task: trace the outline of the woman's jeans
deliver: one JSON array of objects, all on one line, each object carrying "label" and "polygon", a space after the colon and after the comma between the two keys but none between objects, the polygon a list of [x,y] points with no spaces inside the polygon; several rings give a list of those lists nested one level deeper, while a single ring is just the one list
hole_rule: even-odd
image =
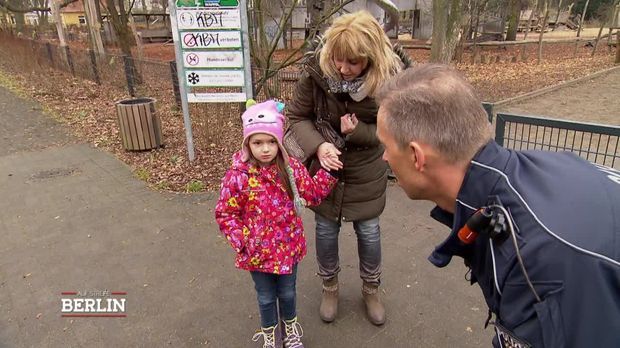
[{"label": "woman's jeans", "polygon": [[281,275],[254,271],[250,272],[255,285],[261,318],[261,327],[266,328],[274,326],[278,323],[278,312],[277,308],[279,303],[280,316],[282,320],[290,320],[296,318],[296,282],[297,264],[292,269],[292,274]]},{"label": "woman's jeans", "polygon": [[[379,216],[374,219],[354,221],[353,224],[354,229],[357,236],[360,276],[363,281],[373,284],[379,285],[381,272],[381,250]],[[340,273],[338,239],[341,225],[341,221],[333,221],[315,213],[316,227],[316,248],[319,270],[318,274],[325,280],[331,279]]]}]

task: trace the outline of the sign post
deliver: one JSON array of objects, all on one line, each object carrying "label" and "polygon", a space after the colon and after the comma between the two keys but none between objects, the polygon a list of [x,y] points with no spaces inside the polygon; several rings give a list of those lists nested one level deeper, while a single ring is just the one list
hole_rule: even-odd
[{"label": "sign post", "polygon": [[[188,103],[236,103],[243,102],[252,97],[252,87],[246,0],[169,0],[169,5],[177,68],[189,157],[192,162],[195,157]],[[242,92],[192,92],[193,87],[223,87],[240,88]]]}]

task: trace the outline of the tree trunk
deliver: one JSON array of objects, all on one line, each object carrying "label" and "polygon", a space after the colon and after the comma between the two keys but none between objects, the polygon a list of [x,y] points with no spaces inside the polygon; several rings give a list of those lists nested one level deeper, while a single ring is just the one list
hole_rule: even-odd
[{"label": "tree trunk", "polygon": [[48,12],[39,12],[38,15],[39,21],[38,25],[41,30],[42,30],[46,29],[49,25],[49,21]]},{"label": "tree trunk", "polygon": [[457,62],[461,63],[464,52],[465,46],[465,42],[471,37],[473,30],[473,22],[475,17],[476,1],[477,0],[474,0],[472,4],[472,0],[468,2],[468,10],[467,12],[468,20],[463,23],[462,33],[461,37],[456,48],[455,58]]},{"label": "tree trunk", "polygon": [[602,20],[601,23],[597,37],[591,54],[592,58],[594,56],[599,42],[601,38],[602,32],[604,28],[605,24],[609,23],[614,18],[613,14],[615,14],[615,8],[619,0],[615,0],[613,4],[611,9],[611,13],[607,19],[608,20]]},{"label": "tree trunk", "polygon": [[613,28],[616,23],[617,17],[619,13],[620,7],[618,4],[613,11],[613,15],[611,17],[609,21],[609,31],[607,41],[608,49],[611,54],[612,49],[611,44],[613,36],[612,31],[613,33]]},{"label": "tree trunk", "polygon": [[509,20],[507,32],[506,37],[506,41],[515,41],[519,22],[520,18],[521,4],[520,0],[510,0],[510,7]]},{"label": "tree trunk", "polygon": [[[103,22],[101,14],[101,2],[99,2],[103,0],[95,0],[94,2],[95,4],[96,18],[99,24],[100,29],[102,26],[103,28]],[[166,2],[168,1],[163,1]]]},{"label": "tree trunk", "polygon": [[52,14],[54,18],[59,39],[61,55],[64,61],[69,65],[69,59],[68,59],[66,47],[67,47],[66,40],[62,18],[60,14],[60,8],[58,2],[52,0],[51,6],[52,10]]},{"label": "tree trunk", "polygon": [[88,27],[90,42],[90,48],[99,56],[105,53],[101,36],[101,33],[99,21],[98,22],[95,6],[95,0],[84,0],[85,15]]},{"label": "tree trunk", "polygon": [[620,29],[618,29],[616,33],[616,49],[615,64],[620,64]]},{"label": "tree trunk", "polygon": [[110,21],[116,33],[119,43],[120,48],[123,55],[132,56],[131,49],[133,42],[132,34],[128,27],[127,13],[125,12],[124,3],[122,0],[118,2],[119,8],[117,11],[115,0],[105,0],[107,9],[108,9]]},{"label": "tree trunk", "polygon": [[578,37],[580,37],[580,34],[583,27],[583,25],[588,7],[590,0],[587,0],[582,13],[580,22],[578,27],[577,36]]},{"label": "tree trunk", "polygon": [[324,8],[324,0],[307,0],[306,4],[307,8],[307,13],[309,17],[309,37],[315,37],[319,32],[319,24],[320,18]]},{"label": "tree trunk", "polygon": [[[580,21],[578,26],[577,37],[578,38],[580,37],[581,29],[582,31],[583,24],[588,7],[589,3],[589,0],[587,0],[582,12]],[[579,44],[578,40],[577,42],[576,40],[574,48],[574,52],[573,56],[576,56]]]},{"label": "tree trunk", "polygon": [[541,30],[539,38],[538,60],[538,64],[540,64],[542,60],[543,39],[544,34],[546,27],[549,13],[548,2],[550,0],[545,0],[544,7],[544,18],[543,18]]},{"label": "tree trunk", "polygon": [[[17,33],[23,33],[25,28],[25,20],[24,13],[13,13],[15,21],[15,25]],[[21,4],[19,0],[13,0],[13,4],[16,6],[20,6]]]},{"label": "tree trunk", "polygon": [[52,0],[51,9],[52,7],[52,14],[54,17],[55,22],[60,44],[61,50],[63,52],[65,52],[64,48],[66,45],[66,37],[63,24],[61,14],[60,16],[60,11],[59,4],[55,1]]},{"label": "tree trunk", "polygon": [[443,52],[443,62],[449,63],[453,59],[457,43],[459,39],[459,35],[462,29],[462,21],[463,7],[460,0],[451,0],[451,7],[448,19],[448,26],[446,34],[445,46]]},{"label": "tree trunk", "polygon": [[[529,17],[528,20],[524,37],[524,41],[526,40],[530,30],[531,30],[531,22],[535,13],[538,11],[539,0],[536,0],[534,8],[532,9]],[[521,55],[521,60],[524,61],[527,59],[527,44],[524,44],[522,48]]]},{"label": "tree trunk", "polygon": [[480,19],[480,15],[482,11],[484,11],[488,2],[489,1],[485,0],[484,1],[482,5],[477,5],[476,8],[476,17],[474,31],[473,35],[472,62],[473,63],[475,64],[478,53],[477,40],[478,31]]},{"label": "tree trunk", "polygon": [[[39,30],[45,30],[49,24],[48,17],[48,12],[46,11],[37,11],[38,22],[38,26]],[[49,0],[41,0],[36,4],[39,6],[45,8],[45,7],[49,7]]]},{"label": "tree trunk", "polygon": [[446,35],[448,22],[449,4],[449,0],[435,0],[432,2],[433,24],[432,32],[431,55],[430,62],[440,62],[447,63],[442,60],[443,55],[442,52],[444,51],[446,43]]},{"label": "tree trunk", "polygon": [[142,42],[140,37],[137,31],[135,23],[133,16],[130,13],[128,17],[129,26],[131,30],[134,40],[136,44],[138,56],[138,59],[141,60],[143,59],[143,51]]},{"label": "tree trunk", "polygon": [[559,0],[558,6],[557,9],[557,13],[555,18],[553,31],[555,31],[556,30],[558,26],[558,22],[562,5],[563,0]]}]

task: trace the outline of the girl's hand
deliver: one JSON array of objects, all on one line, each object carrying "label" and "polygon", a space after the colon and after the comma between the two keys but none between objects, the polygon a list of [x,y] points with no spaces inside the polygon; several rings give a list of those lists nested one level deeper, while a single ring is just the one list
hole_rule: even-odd
[{"label": "girl's hand", "polygon": [[358,119],[356,118],[355,114],[345,114],[345,115],[341,117],[341,133],[345,134],[345,135],[349,134],[353,132],[358,123]]},{"label": "girl's hand", "polygon": [[341,153],[333,144],[328,142],[323,142],[317,150],[317,156],[321,165],[324,169],[328,171],[333,170],[339,170],[343,168],[343,163],[337,158]]}]

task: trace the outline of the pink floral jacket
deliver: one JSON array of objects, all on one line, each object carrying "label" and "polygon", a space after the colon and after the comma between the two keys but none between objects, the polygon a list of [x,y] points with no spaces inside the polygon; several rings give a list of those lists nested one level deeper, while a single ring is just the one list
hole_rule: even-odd
[{"label": "pink floral jacket", "polygon": [[[215,216],[221,231],[237,253],[235,267],[246,270],[278,274],[290,274],[293,268],[306,254],[306,242],[303,227],[302,218],[296,214],[294,204],[286,192],[275,164],[267,167],[260,167],[241,161],[241,151],[233,155],[233,165],[226,173],[222,181],[220,197],[215,210]],[[324,170],[320,170],[314,177],[310,177],[306,168],[296,159],[290,157],[290,165],[294,175],[300,196],[305,200],[307,205],[318,205],[329,193],[337,180]]]}]

